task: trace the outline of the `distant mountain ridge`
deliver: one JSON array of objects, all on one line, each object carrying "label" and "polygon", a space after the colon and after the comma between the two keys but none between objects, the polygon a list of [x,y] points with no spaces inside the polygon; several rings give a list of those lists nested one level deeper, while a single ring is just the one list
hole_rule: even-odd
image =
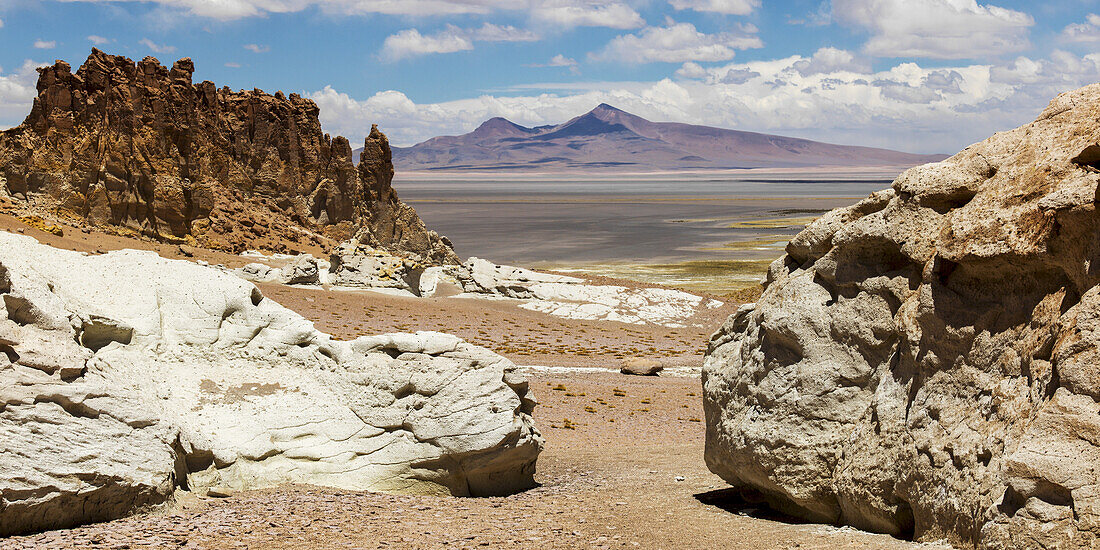
[{"label": "distant mountain ridge", "polygon": [[679,123],[653,122],[606,104],[601,104],[591,111],[561,124],[528,128],[500,117],[490,118],[472,132],[463,135],[435,137],[411,147],[393,147],[393,161],[399,171],[423,170],[442,171],[536,171],[557,170],[580,171],[662,171],[778,167],[845,166],[894,166],[913,165],[942,160],[946,155],[919,155],[879,148],[837,145],[797,138]]}]

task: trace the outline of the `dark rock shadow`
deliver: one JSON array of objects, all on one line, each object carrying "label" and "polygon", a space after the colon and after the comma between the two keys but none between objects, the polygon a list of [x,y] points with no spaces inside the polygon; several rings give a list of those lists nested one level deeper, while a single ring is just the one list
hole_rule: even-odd
[{"label": "dark rock shadow", "polygon": [[763,497],[753,491],[733,487],[704,492],[693,495],[701,504],[715,507],[730,513],[754,518],[780,522],[792,525],[808,524],[812,522],[774,510],[765,501]]}]

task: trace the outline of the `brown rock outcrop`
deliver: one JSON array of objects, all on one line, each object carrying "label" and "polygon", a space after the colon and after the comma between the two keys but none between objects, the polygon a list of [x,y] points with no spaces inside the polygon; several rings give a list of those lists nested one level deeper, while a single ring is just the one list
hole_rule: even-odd
[{"label": "brown rock outcrop", "polygon": [[259,247],[282,252],[300,244],[333,244],[358,233],[365,243],[431,263],[455,263],[457,259],[446,240],[426,228],[413,209],[400,201],[391,186],[393,171],[388,140],[375,126],[369,135],[358,167],[353,164],[349,140],[322,133],[316,103],[296,95],[219,89],[210,81],[192,84],[193,63],[185,57],[168,69],[150,56],[138,62],[95,49],[74,75],[63,60],[39,70],[38,94],[31,112],[22,125],[0,134],[0,191],[24,207],[97,225],[114,226],[166,241],[194,241],[204,246],[235,251]]},{"label": "brown rock outcrop", "polygon": [[1100,83],[1057,97],[1035,122],[994,136],[942,162],[909,169],[888,188],[855,205],[826,214],[789,242],[786,255],[772,265],[759,302],[742,307],[712,338],[703,373],[707,436],[705,456],[710,469],[735,485],[759,493],[775,507],[816,521],[845,523],[869,530],[914,536],[918,540],[946,539],[965,548],[1098,548],[1100,540],[1100,195],[1100,90]]}]

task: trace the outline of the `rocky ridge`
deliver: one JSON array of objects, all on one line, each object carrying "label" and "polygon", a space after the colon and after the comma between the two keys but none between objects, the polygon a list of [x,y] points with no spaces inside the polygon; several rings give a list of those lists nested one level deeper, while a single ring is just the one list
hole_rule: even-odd
[{"label": "rocky ridge", "polygon": [[311,246],[330,247],[353,236],[378,248],[428,264],[458,263],[448,241],[426,228],[413,209],[399,200],[392,187],[393,167],[388,139],[374,126],[355,165],[349,140],[322,132],[315,103],[298,95],[218,88],[211,82],[192,83],[194,64],[186,57],[167,68],[150,56],[138,62],[95,49],[75,74],[64,60],[39,70],[38,95],[24,124],[0,134],[0,205],[164,240],[185,242],[236,253],[252,247],[284,252]]},{"label": "rocky ridge", "polygon": [[462,495],[499,495],[532,487],[535,462],[543,442],[530,417],[535,404],[524,377],[511,362],[495,353],[442,333],[388,334],[338,341],[314,329],[311,322],[264,297],[253,284],[211,268],[129,249],[95,256],[51,248],[24,236],[0,232],[0,449],[0,536],[111,519],[168,501],[178,489],[214,495],[287,483],[306,483],[346,489]]},{"label": "rocky ridge", "polygon": [[777,508],[819,522],[837,522],[926,541],[944,538],[963,548],[1096,548],[1100,543],[1100,452],[1100,240],[1100,84],[1057,96],[1034,122],[974,145],[944,161],[907,170],[886,189],[851,207],[835,210],[815,221],[789,243],[784,257],[772,264],[761,299],[738,310],[712,337],[703,373],[707,436],[705,458],[712,471]]}]

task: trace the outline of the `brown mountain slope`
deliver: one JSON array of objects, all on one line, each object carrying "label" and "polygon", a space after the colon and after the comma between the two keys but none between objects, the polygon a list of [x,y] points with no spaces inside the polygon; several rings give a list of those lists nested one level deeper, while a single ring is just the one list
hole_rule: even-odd
[{"label": "brown mountain slope", "polygon": [[466,135],[437,137],[408,148],[394,148],[395,163],[403,170],[529,170],[568,169],[581,171],[618,170],[659,171],[670,170],[824,166],[904,166],[942,160],[944,155],[918,155],[878,148],[837,145],[795,138],[677,123],[653,122],[602,103],[588,113],[556,126],[526,128],[501,118],[490,119]]},{"label": "brown mountain slope", "polygon": [[413,209],[400,201],[391,186],[393,167],[388,139],[374,127],[366,140],[363,158],[354,166],[349,140],[322,133],[316,103],[293,94],[217,89],[213,82],[192,83],[193,62],[182,58],[169,69],[150,56],[138,63],[94,49],[75,75],[63,60],[39,70],[38,96],[24,124],[0,134],[0,195],[21,210],[39,212],[163,240],[186,242],[233,251],[259,247],[277,251],[296,249],[296,245],[328,245],[359,233],[363,242],[433,262],[457,261],[448,241],[426,228]]}]

